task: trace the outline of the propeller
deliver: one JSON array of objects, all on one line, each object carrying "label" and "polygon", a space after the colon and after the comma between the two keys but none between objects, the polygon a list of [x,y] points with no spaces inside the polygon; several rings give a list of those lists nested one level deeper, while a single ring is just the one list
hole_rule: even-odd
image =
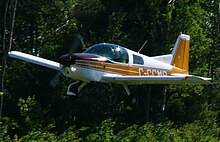
[{"label": "propeller", "polygon": [[84,47],[83,37],[78,33],[76,35],[75,33],[74,39],[72,43],[68,53],[71,54],[75,52],[78,48],[80,45],[81,43]]},{"label": "propeller", "polygon": [[58,83],[60,79],[60,76],[64,67],[62,69],[57,72],[57,73],[50,82],[50,85],[54,88]]},{"label": "propeller", "polygon": [[73,54],[75,50],[76,51],[80,45],[80,44],[84,45],[83,41],[83,37],[78,33],[74,35],[74,38],[70,48],[68,54],[62,55],[58,60],[59,63],[63,65],[63,66],[57,73],[50,82],[50,85],[53,87],[55,87],[58,83],[60,79],[60,77],[62,73],[62,72],[66,66],[69,66],[75,62],[75,59]]}]

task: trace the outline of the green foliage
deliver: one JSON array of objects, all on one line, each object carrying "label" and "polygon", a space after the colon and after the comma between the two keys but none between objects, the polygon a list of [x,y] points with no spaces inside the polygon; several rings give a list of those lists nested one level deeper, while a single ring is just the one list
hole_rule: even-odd
[{"label": "green foliage", "polygon": [[[30,95],[26,100],[21,98],[19,100],[18,105],[20,112],[20,121],[19,126],[20,124],[20,130],[23,132],[20,134],[25,134],[31,132],[30,135],[36,136],[37,138],[37,135],[44,135],[44,132],[40,133],[42,131],[52,130],[51,129],[55,127],[51,118],[47,118],[48,113],[49,109],[47,108],[43,108],[39,105],[35,99],[35,96],[30,97]],[[47,133],[46,131],[45,133]]]},{"label": "green foliage", "polygon": [[57,140],[63,142],[73,141],[74,142],[82,141],[82,138],[79,137],[79,134],[82,133],[88,129],[86,128],[81,128],[77,130],[75,130],[71,127],[69,128],[60,135],[58,136]]},{"label": "green foliage", "polygon": [[4,123],[0,122],[0,133],[1,131],[0,136],[0,141],[10,141],[10,136],[8,134],[8,125],[6,124],[2,124]]},{"label": "green foliage", "polygon": [[125,141],[126,142],[131,141],[135,141],[135,137],[138,135],[137,131],[137,127],[139,126],[136,125],[132,125],[134,126],[131,126],[127,128],[126,129],[119,132],[116,136],[114,140],[115,141]]},{"label": "green foliage", "polygon": [[[149,123],[145,124],[142,126],[133,125],[126,128],[126,129],[122,130],[116,134],[113,135],[112,130],[112,124],[108,123],[106,126],[106,122],[102,123],[95,132],[96,133],[92,133],[87,137],[86,137],[85,141],[123,141],[127,142],[134,141],[169,141],[171,142],[176,141],[174,142],[185,141],[217,141],[217,136],[218,136],[216,128],[216,123],[214,122],[209,121],[208,123],[202,122],[194,122],[190,124],[187,123],[181,127],[176,127],[173,123],[169,122],[168,122],[161,124],[156,124]],[[103,129],[105,132],[107,133],[103,133]]]},{"label": "green foliage", "polygon": [[90,133],[85,139],[85,141],[92,141],[103,142],[103,141],[107,142],[111,142],[113,137],[113,131],[112,127],[114,126],[114,122],[113,122],[110,120],[107,120],[103,121],[101,125],[97,127],[96,128],[95,132],[94,133]]},{"label": "green foliage", "polygon": [[[127,142],[134,141],[165,141],[176,142],[187,141],[191,142],[198,141],[209,141],[218,142],[218,134],[216,128],[216,123],[211,121],[205,122],[200,122],[196,121],[192,123],[185,123],[182,127],[178,127],[169,121],[162,124],[157,124],[147,123],[142,126],[133,125],[126,128],[122,130],[115,134],[113,128],[116,123],[110,120],[104,120],[100,125],[95,128],[90,128],[91,133],[84,137],[79,137],[88,130],[88,128],[75,131],[72,127],[63,132],[61,135],[57,136],[54,133],[38,131],[31,131],[26,135],[20,138],[14,137],[14,141],[57,141],[55,140],[62,141],[72,141],[76,142],[81,141],[123,141]],[[10,139],[8,136],[4,137],[1,135],[2,140],[9,141]]]},{"label": "green foliage", "polygon": [[13,138],[14,132],[17,128],[18,129],[19,126],[18,125],[14,120],[7,117],[4,117],[0,123],[0,141],[10,141],[11,139],[12,136]]},{"label": "green foliage", "polygon": [[28,134],[18,140],[18,142],[22,142],[33,141],[37,141],[35,142],[40,141],[47,141],[52,142],[56,140],[56,138],[55,134],[47,132],[35,131],[30,131]]},{"label": "green foliage", "polygon": [[108,22],[109,24],[107,34],[108,32],[109,42],[118,43],[119,45],[122,39],[125,40],[125,38],[123,38],[124,34],[123,29],[122,31],[124,20],[125,22],[126,13],[122,12],[112,12],[112,13],[109,17],[109,22]]}]

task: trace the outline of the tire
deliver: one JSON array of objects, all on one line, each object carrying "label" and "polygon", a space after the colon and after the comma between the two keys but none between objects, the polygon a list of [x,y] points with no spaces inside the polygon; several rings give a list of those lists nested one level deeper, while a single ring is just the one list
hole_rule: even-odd
[{"label": "tire", "polygon": [[137,96],[131,94],[131,95],[128,96],[127,101],[127,105],[132,108],[136,106],[138,104],[138,100],[139,101]]}]

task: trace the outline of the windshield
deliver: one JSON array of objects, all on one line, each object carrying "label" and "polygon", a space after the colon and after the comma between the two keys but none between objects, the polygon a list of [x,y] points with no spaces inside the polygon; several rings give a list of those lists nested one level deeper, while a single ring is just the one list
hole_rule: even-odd
[{"label": "windshield", "polygon": [[124,63],[128,63],[128,54],[125,48],[122,47],[118,45],[105,43],[100,43],[102,44],[97,44],[89,48],[85,51],[84,52],[84,53],[88,53],[97,55],[102,56],[114,61]]}]

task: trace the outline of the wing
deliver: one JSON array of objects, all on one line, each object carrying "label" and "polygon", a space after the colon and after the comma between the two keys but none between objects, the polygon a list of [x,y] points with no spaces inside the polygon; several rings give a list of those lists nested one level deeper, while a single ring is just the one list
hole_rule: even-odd
[{"label": "wing", "polygon": [[184,75],[166,76],[126,76],[114,75],[108,74],[110,75],[104,75],[102,79],[107,82],[111,83],[124,84],[130,85],[141,84],[207,84],[211,83],[207,80],[211,80],[211,78],[207,78],[196,76],[188,75]]},{"label": "wing", "polygon": [[8,53],[9,56],[15,58],[23,60],[29,62],[40,65],[46,67],[57,70],[60,70],[62,67],[62,65],[56,62],[50,60],[44,59],[39,57],[24,53],[16,51],[12,51]]}]

